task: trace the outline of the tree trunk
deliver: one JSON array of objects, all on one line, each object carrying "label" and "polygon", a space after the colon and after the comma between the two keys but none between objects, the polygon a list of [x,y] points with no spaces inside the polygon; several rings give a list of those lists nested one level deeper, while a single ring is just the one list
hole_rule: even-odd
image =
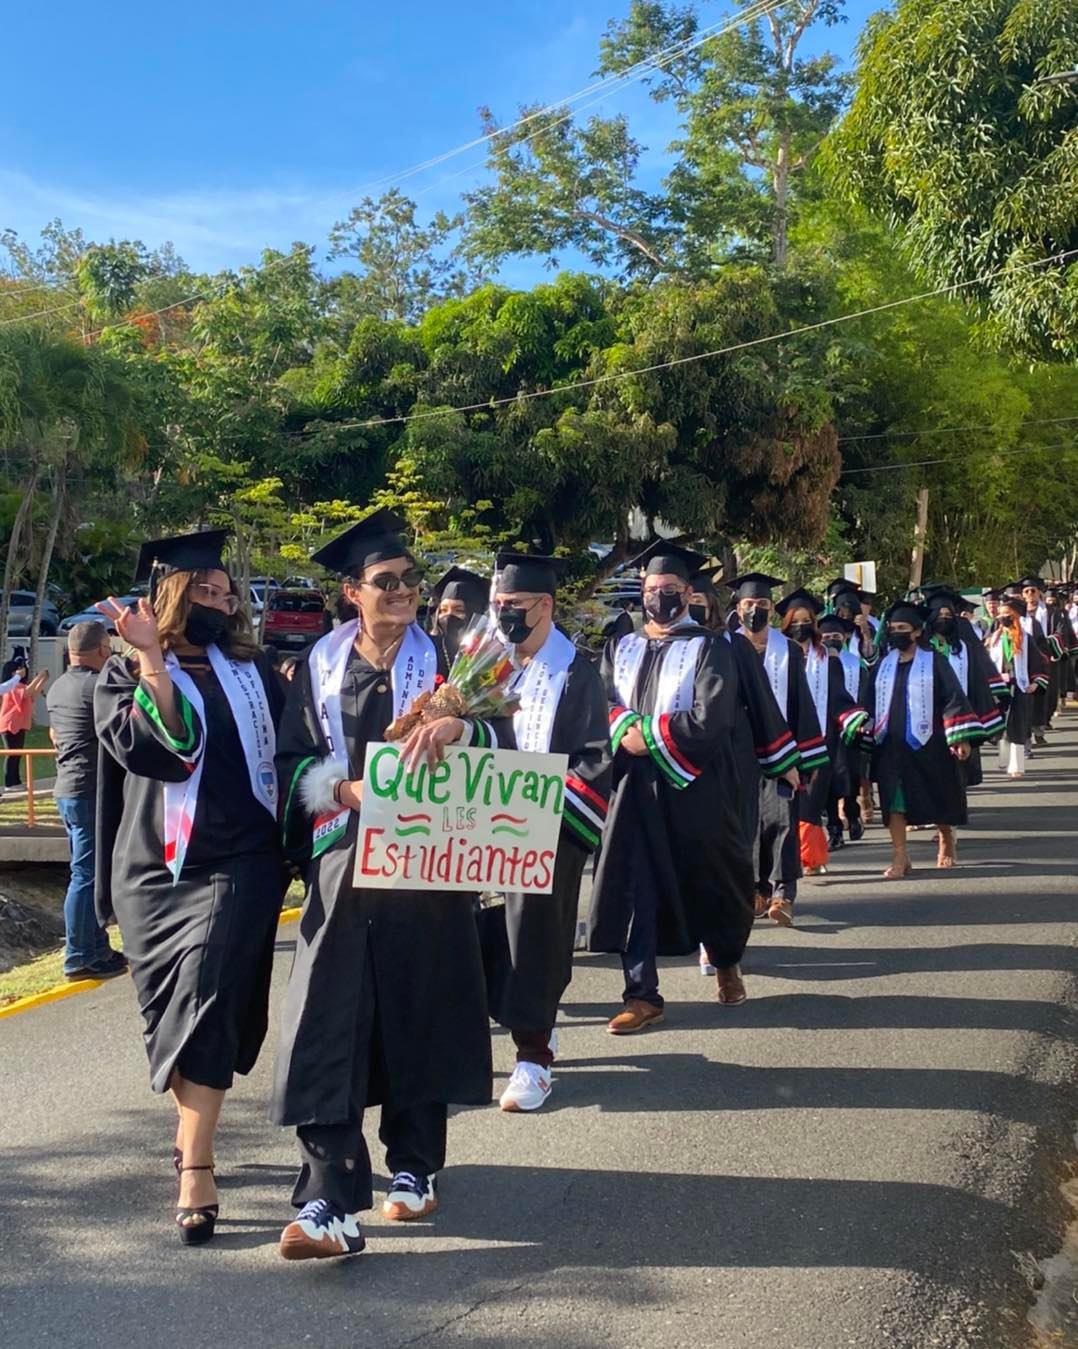
[{"label": "tree trunk", "polygon": [[921,487],[917,495],[917,513],[914,534],[914,542],[911,561],[910,580],[910,589],[918,589],[922,581],[928,518],[929,488]]},{"label": "tree trunk", "polygon": [[54,471],[53,502],[53,512],[41,557],[31,625],[29,662],[31,671],[36,673],[38,666],[37,660],[40,634],[41,613],[44,601],[50,566],[66,497],[67,453],[65,449]]},{"label": "tree trunk", "polygon": [[780,136],[773,172],[773,183],[775,198],[773,229],[773,263],[780,268],[786,267],[788,253],[788,206],[790,167],[790,134],[786,131]]},{"label": "tree trunk", "polygon": [[32,509],[33,500],[40,474],[40,463],[35,459],[32,467],[30,479],[26,485],[13,523],[3,575],[3,589],[0,595],[0,658],[6,658],[10,603],[10,596],[16,572],[17,561],[21,546],[23,531]]}]

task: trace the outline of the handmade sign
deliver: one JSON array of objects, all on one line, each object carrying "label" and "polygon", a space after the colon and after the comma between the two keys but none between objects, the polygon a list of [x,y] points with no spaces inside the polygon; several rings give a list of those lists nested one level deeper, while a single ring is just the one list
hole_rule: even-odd
[{"label": "handmade sign", "polygon": [[396,744],[368,744],[362,802],[356,848],[354,884],[362,888],[425,890],[500,890],[544,894],[551,891],[562,814],[567,755],[449,747],[444,760],[432,770],[425,762],[409,774]]}]

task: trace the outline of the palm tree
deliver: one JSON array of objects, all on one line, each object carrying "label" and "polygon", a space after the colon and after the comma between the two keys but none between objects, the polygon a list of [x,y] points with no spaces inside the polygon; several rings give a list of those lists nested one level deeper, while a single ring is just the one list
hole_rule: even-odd
[{"label": "palm tree", "polygon": [[16,325],[0,332],[0,454],[7,460],[22,493],[5,562],[0,611],[0,651],[6,644],[10,589],[21,565],[33,556],[33,501],[43,479],[50,485],[50,511],[39,557],[35,604],[31,624],[31,666],[35,667],[41,615],[54,548],[62,521],[69,513],[69,482],[72,469],[117,465],[139,438],[135,402],[121,365],[106,351],[26,325]]}]

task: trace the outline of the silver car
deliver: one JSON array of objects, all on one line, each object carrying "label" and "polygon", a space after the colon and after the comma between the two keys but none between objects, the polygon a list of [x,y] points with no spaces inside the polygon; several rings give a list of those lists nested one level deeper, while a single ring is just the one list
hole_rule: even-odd
[{"label": "silver car", "polygon": [[[26,590],[11,591],[8,630],[8,636],[29,636],[35,598],[34,592]],[[42,604],[40,628],[40,635],[52,637],[57,634],[60,623],[59,611],[54,601],[46,597]]]}]

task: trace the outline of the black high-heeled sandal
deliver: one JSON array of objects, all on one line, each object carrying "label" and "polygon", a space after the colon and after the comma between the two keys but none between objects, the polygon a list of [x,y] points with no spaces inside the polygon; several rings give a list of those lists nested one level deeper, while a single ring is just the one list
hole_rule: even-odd
[{"label": "black high-heeled sandal", "polygon": [[[208,1243],[213,1238],[216,1221],[219,1214],[219,1205],[215,1203],[209,1205],[190,1207],[177,1207],[175,1220],[179,1231],[181,1243],[187,1246],[194,1246]],[[212,1164],[200,1166],[181,1166],[179,1171],[209,1171],[213,1173],[215,1169]]]}]

